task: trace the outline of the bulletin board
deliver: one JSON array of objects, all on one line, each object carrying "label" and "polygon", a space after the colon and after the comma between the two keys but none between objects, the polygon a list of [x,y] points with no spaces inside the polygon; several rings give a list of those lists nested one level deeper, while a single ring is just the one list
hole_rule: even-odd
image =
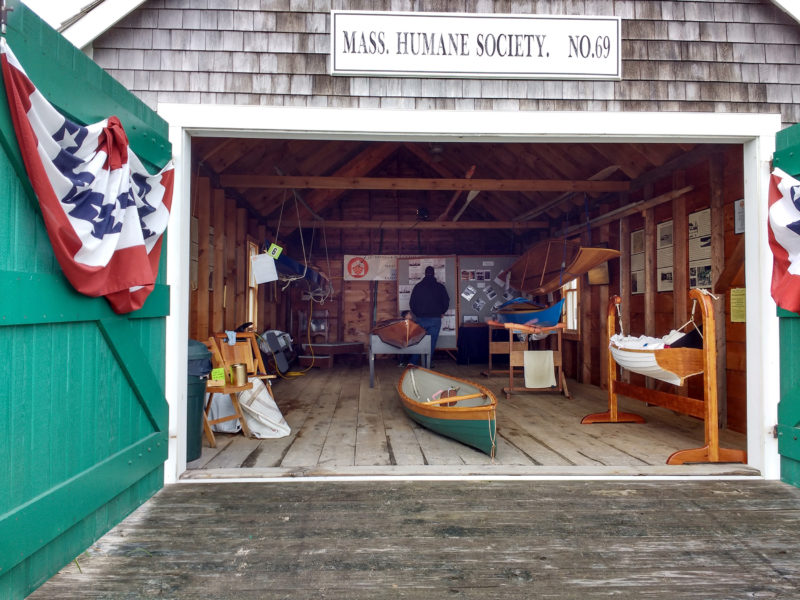
[{"label": "bulletin board", "polygon": [[397,264],[398,304],[398,317],[404,310],[409,310],[410,295],[414,285],[422,279],[426,266],[434,266],[436,280],[445,285],[450,299],[448,311],[442,318],[442,325],[436,347],[437,349],[452,350],[457,349],[457,272],[456,267],[457,261],[455,256],[428,256],[422,257],[399,258]]},{"label": "bulletin board", "polygon": [[512,289],[506,290],[504,281],[498,280],[500,273],[512,266],[518,256],[458,256],[458,265],[459,313],[461,321],[459,325],[471,323],[484,323],[498,306],[509,300],[520,296],[519,291]]}]

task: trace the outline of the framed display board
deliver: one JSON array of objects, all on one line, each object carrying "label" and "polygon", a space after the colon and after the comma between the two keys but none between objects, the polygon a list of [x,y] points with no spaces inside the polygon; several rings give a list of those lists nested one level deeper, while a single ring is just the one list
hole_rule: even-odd
[{"label": "framed display board", "polygon": [[460,325],[472,323],[484,323],[490,317],[492,312],[501,304],[520,295],[518,291],[513,289],[506,290],[504,281],[497,279],[501,272],[509,268],[517,260],[518,256],[458,256],[458,290]]},{"label": "framed display board", "polygon": [[442,325],[436,347],[438,349],[453,350],[457,348],[457,288],[456,256],[428,256],[423,257],[399,258],[397,264],[398,303],[398,317],[404,311],[409,309],[409,303],[412,289],[424,276],[426,266],[434,266],[436,280],[445,285],[450,299],[449,309],[442,319]]}]

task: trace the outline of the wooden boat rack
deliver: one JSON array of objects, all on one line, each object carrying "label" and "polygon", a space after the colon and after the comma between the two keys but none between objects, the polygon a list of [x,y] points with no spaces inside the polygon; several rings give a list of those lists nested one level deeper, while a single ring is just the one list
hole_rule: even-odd
[{"label": "wooden boat rack", "polygon": [[[567,398],[571,398],[567,385],[563,369],[562,350],[562,335],[564,324],[559,322],[556,326],[542,327],[511,323],[490,322],[490,326],[503,327],[509,331],[508,342],[502,342],[506,345],[509,361],[509,386],[502,389],[507,399],[512,393],[521,392],[554,392],[563,393]],[[529,343],[526,336],[531,334],[554,334],[555,346],[552,348],[556,382],[556,386],[544,388],[533,388],[514,386],[515,369],[523,369],[525,352],[529,350]],[[525,334],[525,339],[521,341],[514,338],[515,333]],[[490,340],[490,351],[498,347],[492,348]],[[543,339],[550,339],[551,335]]]},{"label": "wooden boat rack", "polygon": [[[699,289],[691,289],[689,296],[701,306],[703,339],[703,400],[697,399],[638,386],[618,380],[617,365],[612,355],[608,351],[608,411],[588,415],[581,420],[582,424],[631,422],[643,424],[644,420],[640,415],[618,411],[618,394],[698,418],[704,421],[705,443],[702,447],[677,451],[668,457],[667,464],[734,462],[747,463],[747,451],[719,447],[719,441],[716,353],[716,329],[711,295]],[[609,344],[615,332],[617,306],[621,301],[620,296],[612,296],[609,301],[607,313],[607,340]],[[670,368],[679,373],[682,369],[680,356],[684,355],[688,362],[697,350],[692,348],[671,348]],[[680,354],[679,350],[687,351]]]}]

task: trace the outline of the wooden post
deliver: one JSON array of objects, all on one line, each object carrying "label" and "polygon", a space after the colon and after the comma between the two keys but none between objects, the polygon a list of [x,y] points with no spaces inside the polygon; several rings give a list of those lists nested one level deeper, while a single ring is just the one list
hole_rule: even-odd
[{"label": "wooden post", "polygon": [[209,325],[209,269],[211,248],[210,247],[210,180],[205,177],[198,177],[196,181],[197,189],[195,212],[197,219],[198,249],[198,272],[196,296],[196,318],[195,339],[204,340],[210,336]]},{"label": "wooden post", "polygon": [[[711,199],[711,269],[712,283],[716,283],[725,267],[725,243],[724,228],[725,224],[724,209],[724,155],[717,154],[711,157],[709,164],[709,180]],[[716,331],[716,372],[720,375],[717,379],[717,394],[720,412],[718,417],[720,425],[727,422],[727,371],[726,326],[726,315],[725,311],[726,301],[726,294],[718,293],[720,300],[712,305],[715,313]]]},{"label": "wooden post", "polygon": [[[686,197],[682,195],[672,201],[673,223],[673,323],[675,328],[682,326],[688,319],[688,294],[689,290],[688,279],[688,219],[686,209]],[[673,186],[676,190],[685,186],[685,172],[677,171],[673,176]],[[677,393],[684,396],[688,395],[688,385],[677,386]]]},{"label": "wooden post", "polygon": [[224,330],[224,315],[223,300],[225,280],[225,253],[226,243],[225,220],[225,198],[224,191],[220,189],[214,189],[213,196],[214,252],[214,269],[212,277],[213,285],[213,291],[211,299],[211,319],[210,323],[213,333]]}]

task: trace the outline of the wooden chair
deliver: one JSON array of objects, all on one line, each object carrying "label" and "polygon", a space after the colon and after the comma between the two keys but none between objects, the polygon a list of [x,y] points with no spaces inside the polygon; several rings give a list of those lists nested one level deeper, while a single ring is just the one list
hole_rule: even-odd
[{"label": "wooden chair", "polygon": [[[237,393],[253,388],[253,383],[249,381],[240,386],[235,386],[229,383],[230,366],[236,362],[227,362],[220,350],[219,346],[212,336],[205,344],[212,355],[212,368],[224,368],[226,378],[224,382],[219,382],[209,379],[206,388],[208,395],[204,408],[203,417],[203,423],[204,433],[211,447],[216,448],[215,436],[210,426],[219,423],[239,419],[243,432],[248,437],[252,436],[238,400]],[[230,396],[234,410],[234,414],[214,419],[208,417],[213,397],[217,393],[226,394]]]},{"label": "wooden chair", "polygon": [[256,336],[255,332],[236,332],[236,340],[233,345],[229,345],[227,333],[220,332],[213,335],[216,341],[223,360],[229,365],[239,363],[245,364],[248,378],[256,378],[264,380],[269,385],[268,380],[275,379],[275,375],[267,374]]}]

